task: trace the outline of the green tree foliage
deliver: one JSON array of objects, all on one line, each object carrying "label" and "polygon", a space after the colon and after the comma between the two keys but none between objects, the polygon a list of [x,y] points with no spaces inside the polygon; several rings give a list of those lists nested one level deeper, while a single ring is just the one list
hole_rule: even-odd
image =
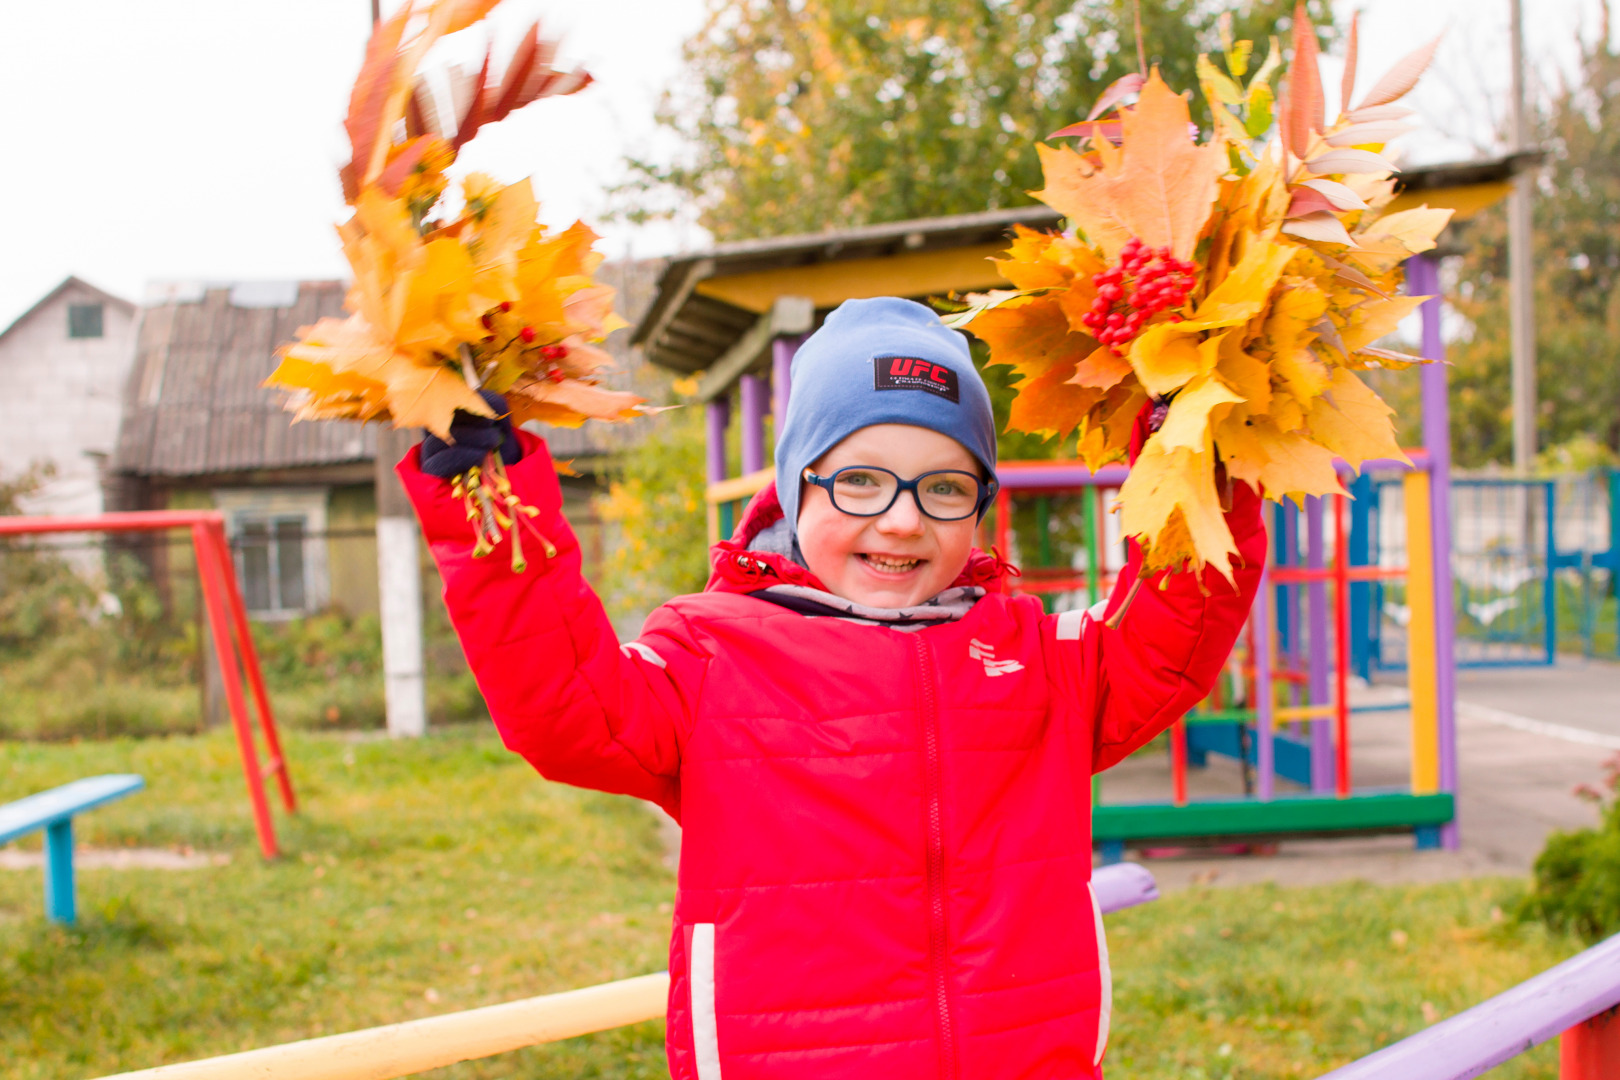
[{"label": "green tree foliage", "polygon": [[702,590],[708,571],[705,501],[705,448],[704,415],[701,406],[691,405],[665,412],[650,421],[643,436],[614,458],[608,492],[597,499],[597,509],[612,531],[612,541],[597,588],[610,614],[617,619],[633,619],[673,596]]},{"label": "green tree foliage", "polygon": [[[1551,152],[1549,166],[1538,187],[1534,217],[1534,249],[1540,441],[1543,447],[1565,447],[1584,436],[1598,439],[1612,451],[1620,449],[1620,234],[1613,225],[1620,212],[1620,55],[1610,46],[1606,27],[1596,41],[1581,44],[1578,72],[1543,104],[1536,119],[1538,141]],[[1453,445],[1458,464],[1469,466],[1511,461],[1512,431],[1506,208],[1498,206],[1471,222],[1453,303],[1472,325],[1471,338],[1451,348]]]},{"label": "green tree foliage", "polygon": [[[1042,178],[1032,144],[1087,113],[1104,88],[1139,65],[1131,0],[712,0],[707,25],[686,46],[687,80],[667,94],[659,120],[686,148],[673,164],[633,160],[632,217],[647,213],[650,195],[659,190],[696,205],[699,220],[719,241],[786,234],[1027,204]],[[1147,63],[1158,64],[1172,86],[1194,89],[1196,54],[1218,48],[1217,18],[1232,11],[1236,36],[1262,42],[1287,24],[1294,0],[1141,0],[1142,36]],[[1333,31],[1332,11],[1326,0],[1311,0],[1310,11],[1326,36]]]}]

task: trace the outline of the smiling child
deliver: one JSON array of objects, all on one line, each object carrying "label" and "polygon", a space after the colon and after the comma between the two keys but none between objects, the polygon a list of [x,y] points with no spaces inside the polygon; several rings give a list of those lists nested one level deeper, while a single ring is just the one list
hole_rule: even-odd
[{"label": "smiling child", "polygon": [[[963,338],[918,303],[884,298],[844,303],[801,348],[793,363],[790,406],[776,446],[776,482],[753,499],[735,536],[715,546],[708,588],[653,611],[639,639],[621,645],[580,571],[580,548],[562,516],[557,478],[542,440],[495,425],[457,427],[461,447],[430,439],[399,466],[444,579],[448,608],[504,741],[550,779],[650,799],[680,820],[684,830],[670,954],[669,1065],[678,1080],[1098,1078],[1112,1006],[1107,951],[1091,876],[1090,778],[1153,738],[1210,691],[1254,598],[1265,542],[1256,494],[1240,483],[1227,519],[1239,549],[1236,589],[1212,571],[1149,577],[1118,626],[1105,625],[1138,576],[1134,550],[1105,611],[1046,614],[1038,600],[1004,593],[1005,563],[973,548],[973,534],[995,492],[995,434],[989,399]],[[516,491],[559,551],[516,575],[503,557],[472,558],[473,536],[448,482],[465,454],[500,448]]]}]

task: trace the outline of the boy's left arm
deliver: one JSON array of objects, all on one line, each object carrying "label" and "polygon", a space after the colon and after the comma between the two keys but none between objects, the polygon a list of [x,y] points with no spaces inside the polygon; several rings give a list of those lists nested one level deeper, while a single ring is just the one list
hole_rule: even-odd
[{"label": "boy's left arm", "polygon": [[[1190,572],[1159,573],[1145,579],[1117,627],[1110,629],[1104,619],[1082,617],[1067,656],[1078,661],[1079,686],[1093,730],[1092,769],[1097,772],[1114,765],[1178,720],[1211,691],[1241,631],[1257,591],[1267,546],[1259,495],[1245,483],[1236,482],[1226,520],[1238,548],[1232,564],[1235,586],[1211,567],[1200,576]],[[1108,601],[1107,616],[1122,606],[1141,570],[1141,550],[1132,544],[1131,556]],[[1067,636],[1061,624],[1057,630],[1059,638]]]}]

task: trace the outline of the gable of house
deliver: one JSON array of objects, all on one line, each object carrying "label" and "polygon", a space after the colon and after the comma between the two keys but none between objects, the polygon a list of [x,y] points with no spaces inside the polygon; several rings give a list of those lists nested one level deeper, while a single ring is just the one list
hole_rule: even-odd
[{"label": "gable of house", "polygon": [[101,472],[117,440],[123,383],[132,359],[137,308],[131,303],[71,275],[0,333],[0,478],[12,480],[36,467],[51,473],[36,492],[22,501],[29,512],[59,515],[97,514],[103,509]]}]

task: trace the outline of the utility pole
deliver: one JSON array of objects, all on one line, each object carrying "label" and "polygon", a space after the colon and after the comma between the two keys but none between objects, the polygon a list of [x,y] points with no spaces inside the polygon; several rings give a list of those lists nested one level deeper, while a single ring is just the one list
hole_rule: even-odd
[{"label": "utility pole", "polygon": [[[1509,239],[1511,367],[1511,396],[1513,423],[1513,463],[1516,471],[1523,475],[1531,470],[1538,448],[1537,426],[1538,412],[1532,237],[1533,175],[1526,169],[1515,173],[1508,205]],[[1515,154],[1529,150],[1523,38],[1522,0],[1511,0],[1512,123],[1512,149]]]}]

